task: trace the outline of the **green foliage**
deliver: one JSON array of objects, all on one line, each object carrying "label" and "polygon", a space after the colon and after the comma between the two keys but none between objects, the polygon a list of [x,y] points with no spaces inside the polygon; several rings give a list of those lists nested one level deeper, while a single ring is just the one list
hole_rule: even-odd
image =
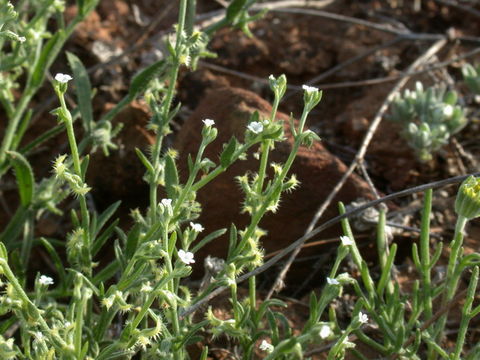
[{"label": "green foliage", "polygon": [[465,82],[471,91],[475,94],[479,95],[480,93],[480,66],[475,67],[470,64],[466,63],[462,68],[462,72],[464,79]]},{"label": "green foliage", "polygon": [[[238,275],[262,265],[264,260],[261,223],[264,216],[277,210],[283,195],[300,185],[290,169],[301,146],[311,146],[319,137],[305,127],[308,115],[321,100],[322,92],[313,87],[304,86],[304,109],[297,124],[290,120],[293,137],[292,151],[283,164],[270,162],[270,151],[278,143],[284,141],[283,124],[276,120],[276,112],[287,88],[286,76],[268,77],[274,100],[271,114],[264,117],[255,112],[249,120],[242,141],[232,137],[215,160],[204,157],[205,150],[219,135],[214,120],[205,119],[198,151],[189,157],[187,179],[183,183],[178,175],[176,150],[164,148],[163,139],[171,132],[170,125],[180,108],[172,105],[180,66],[194,68],[199,58],[212,55],[206,50],[212,31],[226,25],[239,27],[248,33],[248,23],[257,18],[247,13],[255,0],[230,1],[225,18],[203,32],[194,30],[195,0],[181,0],[174,44],[167,40],[168,57],[136,73],[127,94],[112,110],[99,119],[95,119],[91,103],[94,93],[85,67],[75,55],[68,54],[78,106],[71,110],[65,100],[72,76],[58,73],[52,83],[60,105],[51,112],[58,117],[59,125],[42,134],[22,149],[16,149],[29,126],[31,114],[28,108],[31,99],[43,84],[45,75],[74,28],[96,5],[97,0],[77,0],[78,15],[66,26],[60,20],[54,33],[48,32],[65,9],[62,1],[46,0],[31,2],[25,14],[17,14],[9,2],[0,0],[0,41],[12,42],[9,47],[1,47],[0,100],[8,120],[0,154],[0,176],[12,167],[21,203],[0,236],[0,275],[2,290],[0,299],[0,359],[189,359],[187,347],[210,336],[231,338],[243,359],[253,359],[260,350],[266,359],[302,359],[311,346],[327,346],[329,360],[343,359],[348,350],[355,353],[354,336],[384,357],[397,355],[405,359],[421,359],[424,349],[429,360],[438,358],[460,359],[470,321],[480,312],[474,301],[478,279],[480,254],[464,255],[462,249],[464,229],[468,221],[478,215],[478,179],[470,178],[461,185],[455,208],[458,216],[445,280],[438,284],[431,280],[432,272],[440,257],[441,245],[431,253],[429,234],[432,192],[428,191],[425,196],[419,245],[414,244],[412,256],[419,277],[410,293],[401,289],[395,277],[396,245],[388,242],[386,235],[386,214],[380,210],[377,233],[379,277],[372,273],[357,246],[347,218],[342,223],[344,235],[323,289],[310,295],[308,319],[302,328],[293,332],[285,313],[286,303],[277,299],[258,302],[255,276],[249,278],[247,297],[240,297],[237,287]],[[132,225],[127,231],[118,227],[119,200],[100,213],[89,205],[88,196],[91,189],[86,180],[91,153],[100,148],[107,154],[116,148],[114,138],[121,127],[112,128],[111,120],[122,108],[139,96],[144,96],[152,113],[148,128],[157,135],[149,152],[135,151],[145,168],[144,179],[149,188],[147,210],[131,210]],[[249,217],[243,229],[232,223],[228,232],[229,246],[226,259],[206,258],[207,275],[198,290],[188,286],[196,253],[211,241],[222,241],[228,230],[220,228],[205,235],[203,225],[195,222],[203,210],[196,194],[250,151],[259,149],[258,169],[236,178],[244,195],[243,210]],[[417,84],[417,90],[396,101],[392,117],[401,122],[426,124],[433,135],[421,143],[423,151],[433,151],[464,125],[463,111],[456,105],[456,93],[430,89],[425,91]],[[421,327],[434,316],[436,301],[444,308],[455,296],[462,273],[472,271],[454,350],[448,351],[441,347],[448,313],[439,316],[428,328]],[[66,131],[69,148],[66,154],[57,154],[50,177],[36,181],[28,157],[33,149],[62,131]],[[37,220],[48,212],[50,216],[64,216],[59,204],[70,194],[74,196],[77,207],[70,212],[71,231],[60,239],[36,237]],[[201,314],[181,316],[221,286],[228,287],[231,310],[227,317],[218,318],[212,308],[196,310]],[[33,246],[39,246],[53,267],[54,275],[38,274],[31,276],[30,264]],[[338,320],[334,301],[348,292],[354,293],[349,319]],[[17,80],[22,77],[27,80],[18,100],[12,95],[20,86]],[[348,262],[359,276],[338,272]],[[74,121],[81,121],[83,137],[75,133]],[[106,260],[101,251],[111,249],[112,259]],[[476,346],[467,358],[474,359],[480,349]],[[367,331],[366,322],[374,325],[379,331]],[[204,347],[200,359],[206,359],[209,351]],[[160,190],[168,197],[159,200]]]}]

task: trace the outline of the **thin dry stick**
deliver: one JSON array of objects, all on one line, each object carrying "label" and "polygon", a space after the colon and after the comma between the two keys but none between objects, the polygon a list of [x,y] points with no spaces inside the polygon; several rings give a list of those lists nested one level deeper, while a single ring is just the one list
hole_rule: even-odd
[{"label": "thin dry stick", "polygon": [[[408,39],[416,40],[437,41],[443,39],[447,39],[451,36],[442,34],[422,33],[415,33],[403,28],[397,29],[390,25],[380,24],[365,20],[343,15],[333,13],[320,10],[292,8],[285,9],[279,8],[271,11],[293,13],[317,16],[337,21],[340,21],[365,26],[380,31],[397,35],[401,35]],[[460,36],[455,38],[462,41],[475,42],[480,42],[480,37]]]},{"label": "thin dry stick", "polygon": [[446,37],[442,34],[417,33],[413,33],[408,30],[395,28],[391,24],[386,25],[348,16],[342,15],[320,10],[292,8],[286,9],[275,9],[272,11],[285,12],[308,15],[326,18],[332,20],[350,23],[367,27],[384,32],[399,35],[410,37],[411,36],[417,40],[426,40],[435,41]]},{"label": "thin dry stick", "polygon": [[380,197],[378,192],[373,182],[370,177],[366,168],[364,160],[363,159],[357,163],[362,173],[365,180],[369,186],[375,198],[375,199],[379,199]]},{"label": "thin dry stick", "polygon": [[477,10],[468,6],[462,5],[450,0],[434,0],[437,2],[444,5],[453,7],[466,12],[474,16],[479,17],[480,17],[480,11]]},{"label": "thin dry stick", "polygon": [[[236,279],[236,283],[240,283],[252,277],[260,274],[276,264],[284,257],[295,249],[303,244],[308,240],[313,238],[326,229],[346,218],[356,215],[371,207],[377,206],[379,204],[401,197],[424,191],[428,189],[432,189],[464,181],[469,176],[480,176],[480,172],[454,177],[421,185],[397,192],[369,202],[325,222],[307,234],[304,235],[285,248],[279,253],[259,267],[243,275]],[[222,286],[214,290],[194,304],[183,311],[179,317],[183,318],[193,313],[224,291],[229,288]]]},{"label": "thin dry stick", "polygon": [[[357,166],[363,159],[369,144],[384,115],[389,105],[393,100],[396,95],[406,83],[410,77],[406,76],[400,79],[390,92],[378,111],[367,132],[354,160],[349,167],[333,190],[317,211],[304,234],[307,234],[313,230],[318,220],[323,214],[333,199],[341,189],[350,175],[351,175]],[[301,249],[301,247],[297,247],[292,253],[290,257],[279,274],[275,282],[267,295],[267,300],[271,297],[274,291],[279,291],[283,286],[283,282],[288,271],[295,258]],[[444,46],[448,42],[444,39],[435,42],[422,56],[421,56],[408,67],[407,73],[414,70],[424,63]]]}]

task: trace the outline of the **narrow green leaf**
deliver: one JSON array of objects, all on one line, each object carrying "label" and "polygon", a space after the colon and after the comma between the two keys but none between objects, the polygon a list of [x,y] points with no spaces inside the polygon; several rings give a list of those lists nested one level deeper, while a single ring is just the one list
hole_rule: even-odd
[{"label": "narrow green leaf", "polygon": [[117,259],[119,264],[122,269],[122,271],[124,271],[127,265],[127,260],[125,257],[121,247],[118,241],[115,241],[114,246],[114,250],[116,259]]},{"label": "narrow green leaf", "polygon": [[226,233],[227,229],[223,228],[222,228],[211,233],[205,237],[194,246],[191,251],[194,253],[200,249],[208,243],[217,238],[221,236]]},{"label": "narrow green leaf", "polygon": [[236,21],[239,17],[241,13],[243,8],[247,2],[247,0],[235,0],[231,2],[226,11],[226,17],[229,22],[233,25],[236,25]]},{"label": "narrow green leaf", "polygon": [[132,258],[137,248],[139,239],[140,231],[140,224],[136,223],[131,229],[128,233],[125,249],[125,253],[127,258],[130,259]]},{"label": "narrow green leaf", "polygon": [[108,226],[102,234],[95,239],[92,245],[92,251],[91,249],[92,256],[95,256],[100,250],[110,237],[118,224],[119,220],[117,219],[112,222],[112,224]]},{"label": "narrow green leaf", "polygon": [[237,230],[234,224],[232,223],[230,228],[229,245],[227,259],[230,259],[234,252],[237,244],[238,239],[237,234]]},{"label": "narrow green leaf", "polygon": [[169,198],[176,198],[176,188],[179,184],[179,180],[178,173],[174,158],[168,153],[165,157],[165,189]]},{"label": "narrow green leaf", "polygon": [[33,113],[32,109],[29,109],[23,117],[18,127],[11,145],[10,149],[13,150],[17,149],[17,148],[30,124],[30,121]]},{"label": "narrow green leaf", "polygon": [[44,79],[46,73],[61,47],[63,44],[64,31],[60,30],[49,39],[43,48],[41,53],[37,60],[33,66],[33,70],[27,86],[29,88],[38,88],[42,83]]},{"label": "narrow green leaf", "polygon": [[16,178],[22,206],[27,207],[31,204],[34,194],[34,187],[35,183],[34,178],[33,171],[29,163],[25,157],[21,154],[17,152],[11,151],[7,151],[7,155],[13,168],[14,168]]},{"label": "narrow green leaf", "polygon": [[73,78],[75,85],[75,90],[78,103],[78,106],[85,130],[89,133],[92,131],[93,125],[93,112],[91,99],[92,97],[92,93],[91,84],[86,69],[78,57],[72,53],[67,52],[67,58],[73,73]]},{"label": "narrow green leaf", "polygon": [[3,260],[8,261],[8,253],[5,244],[2,242],[0,242],[0,258],[5,259]]},{"label": "narrow green leaf", "polygon": [[56,250],[50,242],[46,239],[42,237],[41,239],[40,237],[40,242],[50,255],[50,259],[52,260],[55,267],[57,271],[57,273],[60,279],[59,283],[64,287],[66,286],[66,282],[67,276],[65,271],[64,264],[63,264],[60,256]]},{"label": "narrow green leaf", "polygon": [[100,284],[112,278],[119,270],[119,263],[116,259],[106,266],[100,271],[95,276],[92,280],[92,283],[96,286],[100,286]]},{"label": "narrow green leaf", "polygon": [[135,149],[136,153],[142,163],[143,163],[146,168],[148,173],[150,174],[154,174],[155,172],[153,166],[147,158],[142,152],[140,149],[136,148]]},{"label": "narrow green leaf", "polygon": [[[378,280],[377,293],[380,299],[381,297],[382,299],[385,288],[390,284],[391,278],[391,272],[393,264],[397,249],[397,244],[393,244],[390,249],[390,252],[382,269],[382,273],[379,282]],[[392,286],[392,290],[393,292],[393,288]]]},{"label": "narrow green leaf", "polygon": [[232,137],[228,143],[225,147],[220,157],[220,163],[223,168],[225,168],[229,166],[232,162],[232,158],[237,148],[238,144],[237,140],[233,135]]},{"label": "narrow green leaf", "polygon": [[90,159],[90,155],[88,154],[82,158],[81,161],[81,165],[80,163],[81,168],[81,172],[82,180],[86,181],[85,180],[86,174],[88,167]]},{"label": "narrow green leaf", "polygon": [[94,235],[98,234],[98,233],[103,227],[106,223],[116,211],[120,205],[122,201],[118,201],[112,204],[98,216],[98,219],[96,227],[94,230]]}]

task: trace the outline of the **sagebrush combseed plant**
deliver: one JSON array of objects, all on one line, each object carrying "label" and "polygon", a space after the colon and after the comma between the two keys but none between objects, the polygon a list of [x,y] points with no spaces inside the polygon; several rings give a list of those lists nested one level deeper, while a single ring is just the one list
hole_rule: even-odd
[{"label": "sagebrush combseed plant", "polygon": [[[468,177],[459,188],[455,208],[457,222],[444,278],[438,281],[431,280],[442,251],[441,243],[432,249],[430,230],[433,191],[424,193],[420,237],[411,250],[417,276],[410,291],[402,288],[396,280],[395,266],[397,246],[387,240],[385,209],[379,211],[376,240],[378,266],[375,272],[363,258],[347,219],[342,220],[343,234],[323,288],[310,296],[308,320],[293,332],[283,310],[288,304],[278,299],[263,301],[257,292],[256,276],[249,276],[247,297],[240,296],[237,283],[240,275],[258,268],[264,261],[261,222],[265,216],[274,216],[284,193],[300,186],[296,176],[289,172],[301,146],[310,146],[320,138],[306,127],[307,118],[321,100],[322,92],[313,86],[303,86],[303,111],[296,122],[289,120],[294,144],[284,164],[272,163],[269,156],[275,144],[285,140],[283,123],[276,118],[277,110],[287,90],[287,77],[278,74],[267,79],[274,98],[271,113],[264,118],[255,112],[245,126],[243,139],[232,137],[215,160],[204,157],[205,150],[218,136],[215,119],[203,119],[199,150],[188,158],[188,180],[180,182],[175,151],[163,144],[182,105],[172,106],[180,67],[195,68],[200,58],[214,55],[208,51],[209,41],[217,30],[226,26],[241,28],[250,37],[249,24],[265,12],[251,12],[256,0],[230,0],[223,18],[203,29],[195,28],[196,0],[179,0],[178,21],[171,36],[164,39],[167,51],[162,58],[136,73],[123,100],[97,119],[91,107],[95,94],[81,59],[72,53],[65,53],[71,72],[46,76],[75,28],[97,5],[98,0],[76,0],[77,14],[65,24],[63,0],[25,0],[12,3],[0,0],[0,101],[5,128],[0,149],[0,179],[15,178],[19,201],[17,208],[0,234],[0,359],[63,359],[67,360],[154,359],[191,359],[190,344],[202,343],[201,360],[208,358],[211,338],[224,337],[230,339],[237,359],[293,359],[312,358],[311,347],[322,346],[328,360],[344,359],[347,351],[360,359],[366,358],[355,346],[361,341],[383,358],[414,359],[478,359],[480,346],[464,347],[470,322],[480,311],[474,301],[479,273],[480,253],[464,254],[462,246],[467,223],[480,215],[480,178]],[[107,154],[116,150],[115,137],[122,129],[111,122],[124,106],[141,96],[153,114],[147,126],[156,136],[148,154],[137,149],[138,160],[145,166],[144,180],[148,186],[146,210],[132,209],[133,226],[121,229],[117,218],[118,200],[99,213],[91,205],[91,187],[86,181],[91,154],[100,150]],[[391,118],[404,125],[406,138],[424,161],[467,122],[455,92],[418,87],[395,100]],[[250,218],[244,229],[233,223],[228,229],[219,229],[207,234],[198,219],[203,207],[197,201],[197,193],[236,162],[246,157],[249,150],[259,151],[258,169],[236,178],[244,195],[243,210]],[[26,144],[23,140],[31,125],[31,103],[40,88],[49,87],[49,81],[58,102],[51,110],[58,123]],[[212,277],[200,287],[189,280],[198,250],[223,236],[230,242],[225,259],[206,258]],[[32,152],[48,140],[64,132],[69,146],[53,158],[50,176],[39,180],[30,162]],[[443,347],[450,305],[458,292],[460,280],[466,272],[469,276],[454,348]],[[67,219],[72,229],[61,238],[36,237],[37,222],[47,213]],[[211,306],[196,307],[218,288],[225,288],[231,308],[226,317],[219,317]],[[34,274],[30,265],[36,249],[43,249],[53,267]],[[353,301],[346,320],[338,318],[335,303],[347,291]],[[109,262],[99,262],[101,252],[107,247],[113,248],[114,256]],[[67,198],[74,199],[75,207],[68,214],[61,202]],[[66,94],[73,96],[75,106],[67,105]],[[346,213],[343,204],[339,204],[340,214]],[[351,271],[342,273],[346,263]]]}]

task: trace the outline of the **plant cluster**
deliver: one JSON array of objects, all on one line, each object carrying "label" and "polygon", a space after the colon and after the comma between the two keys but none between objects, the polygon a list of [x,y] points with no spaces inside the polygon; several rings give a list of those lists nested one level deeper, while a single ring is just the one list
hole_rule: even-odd
[{"label": "plant cluster", "polygon": [[408,143],[414,150],[419,159],[424,162],[432,159],[432,154],[437,151],[449,141],[450,137],[459,131],[465,126],[467,121],[465,117],[464,110],[461,106],[457,104],[458,96],[454,90],[446,91],[446,87],[430,87],[424,91],[422,83],[417,82],[413,91],[407,89],[402,96],[398,94],[392,103],[391,108],[390,120],[399,124],[402,128],[402,135]]}]

